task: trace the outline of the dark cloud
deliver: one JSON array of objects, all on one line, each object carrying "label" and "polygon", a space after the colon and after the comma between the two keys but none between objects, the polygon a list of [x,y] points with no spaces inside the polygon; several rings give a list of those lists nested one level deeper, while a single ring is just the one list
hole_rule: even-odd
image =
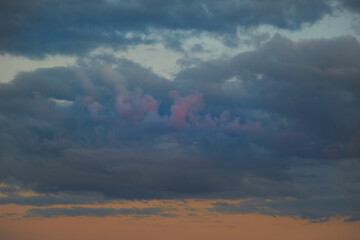
[{"label": "dark cloud", "polygon": [[[256,213],[273,216],[283,216],[298,217],[308,219],[312,222],[321,222],[328,221],[330,217],[349,216],[355,215],[358,216],[360,210],[358,204],[353,200],[345,198],[333,198],[329,197],[325,199],[289,199],[275,200],[251,199],[235,204],[223,202],[218,202],[213,204],[213,208],[207,210],[224,214],[245,214]],[[358,217],[350,217],[344,220],[347,222],[354,221],[358,221]]]},{"label": "dark cloud", "polygon": [[34,196],[23,196],[19,194],[10,194],[5,197],[0,197],[0,204],[14,204],[32,206],[39,206],[62,205],[67,205],[88,204],[92,204],[105,203],[111,201],[96,193],[92,193],[74,194],[68,193],[64,193],[52,194],[45,194]]},{"label": "dark cloud", "polygon": [[[234,33],[238,27],[248,28],[266,24],[285,29],[297,30],[304,24],[311,24],[320,19],[326,14],[331,13],[331,7],[323,0],[310,1],[296,0],[290,1],[280,0],[266,1],[234,0],[223,2],[213,0],[203,1],[163,1],[155,0],[151,1],[145,0],[119,1],[91,0],[86,2],[65,0],[60,2],[54,0],[48,1],[42,0],[30,1],[18,0],[14,1],[6,0],[1,2],[0,9],[0,52],[33,57],[40,57],[46,54],[56,54],[79,55],[101,46],[119,48],[141,43],[150,43],[156,40],[150,34],[153,29],[170,31],[177,30],[200,32],[205,31],[215,33]],[[164,35],[164,39],[159,38],[169,47],[180,49],[177,33]]]},{"label": "dark cloud", "polygon": [[[2,203],[32,204],[37,200],[39,205],[66,204],[72,197],[65,197],[64,192],[81,195],[87,192],[98,193],[100,200],[129,199],[149,199],[218,198],[237,199],[242,198],[273,199],[282,204],[290,204],[279,211],[280,215],[299,216],[311,219],[333,216],[329,213],[334,199],[348,200],[345,196],[353,196],[356,202],[359,198],[359,145],[360,141],[359,80],[360,45],[356,39],[349,37],[307,40],[295,42],[276,34],[265,43],[261,43],[257,49],[243,53],[231,58],[200,62],[195,66],[179,72],[173,82],[163,78],[133,62],[105,57],[98,61],[94,59],[85,59],[76,66],[70,67],[42,69],[18,74],[12,82],[0,85],[0,180],[4,182],[14,179],[24,186],[43,194],[61,194],[55,199],[20,198],[13,193],[14,189],[3,189],[8,196],[1,199]],[[350,210],[358,211],[353,204],[333,215],[349,214]],[[274,203],[266,214],[275,214],[280,207]],[[324,198],[324,209],[318,211],[309,205],[318,205]],[[297,200],[293,202],[282,201],[288,198]],[[250,205],[247,211],[256,211]],[[305,212],[296,210],[302,206]]]},{"label": "dark cloud", "polygon": [[343,5],[345,7],[349,10],[352,11],[359,13],[360,13],[360,2],[356,0],[340,0],[340,1]]},{"label": "dark cloud", "polygon": [[358,216],[353,216],[348,218],[344,221],[347,222],[351,222],[360,221],[360,217]]},{"label": "dark cloud", "polygon": [[[278,136],[276,142],[284,141],[281,147],[283,151],[299,151],[295,154],[304,155],[312,154],[314,156],[326,155],[330,157],[358,155],[352,146],[358,142],[360,114],[358,109],[359,104],[360,74],[359,70],[360,46],[356,39],[349,37],[341,37],[328,40],[322,39],[301,41],[297,43],[276,34],[268,43],[256,50],[240,54],[231,59],[220,59],[215,61],[205,62],[196,67],[186,69],[177,74],[176,81],[181,89],[195,89],[203,93],[207,97],[208,111],[219,111],[228,108],[252,121],[261,119],[262,125],[277,130]],[[283,144],[289,146],[284,149]],[[272,149],[277,148],[273,144]],[[286,131],[285,135],[279,136]]]},{"label": "dark cloud", "polygon": [[33,208],[28,211],[25,217],[41,217],[48,218],[64,216],[76,217],[79,216],[100,217],[113,216],[132,216],[143,217],[156,215],[166,217],[176,217],[176,214],[166,213],[164,209],[158,208],[119,208],[121,209],[115,208],[98,208],[76,207],[72,207],[70,208]]}]

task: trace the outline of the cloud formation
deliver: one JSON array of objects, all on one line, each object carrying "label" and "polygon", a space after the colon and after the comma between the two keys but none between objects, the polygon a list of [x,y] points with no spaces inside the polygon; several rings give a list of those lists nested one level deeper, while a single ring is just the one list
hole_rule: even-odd
[{"label": "cloud formation", "polygon": [[[42,194],[95,193],[106,199],[180,199],[186,198],[227,199],[256,198],[258,207],[250,205],[229,206],[241,212],[256,212],[286,216],[297,216],[313,219],[321,219],[344,214],[355,220],[359,213],[357,205],[350,205],[333,213],[333,206],[348,201],[343,196],[352,195],[355,201],[359,201],[360,97],[360,43],[353,37],[293,41],[280,35],[276,35],[255,49],[231,57],[205,61],[180,71],[172,81],[159,77],[150,70],[126,59],[98,61],[89,57],[76,66],[42,69],[18,74],[12,82],[0,85],[0,181],[15,182]],[[49,209],[32,210],[32,215],[81,215],[89,209]],[[0,202],[22,204],[23,200],[13,194]],[[108,210],[101,209],[91,214],[104,216],[111,214]],[[214,211],[226,212],[228,208],[220,208],[216,204]],[[309,206],[323,205],[321,211]],[[271,205],[263,199],[276,199]],[[271,209],[259,211],[261,206]],[[52,200],[65,204],[64,200]]]},{"label": "cloud formation", "polygon": [[25,217],[29,218],[34,217],[43,217],[47,218],[65,216],[77,217],[78,216],[100,217],[113,216],[132,216],[143,217],[156,215],[164,217],[175,217],[176,215],[168,213],[165,213],[163,209],[159,208],[119,208],[121,209],[113,208],[97,208],[75,207],[69,208],[33,208],[29,210]]},{"label": "cloud formation", "polygon": [[[357,204],[353,200],[344,198],[339,198],[313,199],[299,199],[263,200],[254,199],[246,200],[237,204],[232,204],[224,202],[218,202],[213,204],[213,208],[207,209],[211,212],[216,212],[224,214],[246,214],[255,213],[273,216],[288,216],[308,219],[312,222],[321,222],[328,221],[330,217],[337,217],[350,216],[359,214],[359,211],[353,211],[357,208]],[[344,221],[357,221],[357,217],[349,217]],[[331,208],[331,214],[329,211]]]},{"label": "cloud formation", "polygon": [[[261,25],[270,25],[283,29],[298,30],[305,24],[312,24],[327,14],[331,13],[332,9],[328,2],[323,0],[290,1],[278,0],[266,1],[234,0],[223,2],[212,0],[181,1],[133,0],[124,2],[120,1],[94,0],[86,2],[65,0],[60,2],[55,0],[47,1],[42,0],[30,1],[19,0],[11,1],[1,1],[0,14],[0,52],[33,57],[42,57],[47,54],[81,55],[91,50],[101,47],[123,48],[142,43],[152,43],[156,41],[163,41],[169,46],[179,46],[173,43],[177,35],[171,31],[189,31],[195,34],[206,32],[220,34],[228,33],[232,34],[236,32],[237,28],[249,28]],[[153,30],[167,31],[171,34],[159,39],[152,34]],[[345,4],[351,4],[347,0]]]},{"label": "cloud formation", "polygon": [[360,5],[359,1],[353,0],[340,0],[344,6],[345,7],[352,11],[360,13]]}]

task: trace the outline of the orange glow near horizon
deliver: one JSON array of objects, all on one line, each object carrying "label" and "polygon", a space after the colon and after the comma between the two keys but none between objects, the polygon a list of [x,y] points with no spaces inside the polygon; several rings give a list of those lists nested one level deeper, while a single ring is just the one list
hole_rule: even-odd
[{"label": "orange glow near horizon", "polygon": [[[116,203],[100,205],[86,205],[86,207],[140,208],[151,207],[162,207],[170,209],[178,216],[173,218],[158,216],[145,216],[89,217],[85,216],[73,217],[62,216],[51,218],[27,218],[21,217],[27,210],[34,207],[13,205],[1,205],[0,213],[3,217],[5,213],[14,213],[18,215],[11,215],[0,218],[0,239],[9,240],[19,240],[23,239],[30,240],[61,240],[66,239],[73,240],[95,240],[102,239],[113,240],[117,239],[138,240],[155,240],[170,239],[174,240],[193,239],[221,240],[219,239],[234,240],[242,239],[251,240],[280,240],[284,239],[301,240],[317,240],[321,239],[334,240],[344,239],[349,240],[358,240],[360,235],[360,222],[343,222],[344,218],[333,218],[323,223],[311,223],[307,220],[287,217],[275,217],[256,214],[223,214],[210,212],[206,210],[214,201],[201,200],[175,201],[155,201],[127,201]],[[72,207],[56,205],[49,207]]]}]

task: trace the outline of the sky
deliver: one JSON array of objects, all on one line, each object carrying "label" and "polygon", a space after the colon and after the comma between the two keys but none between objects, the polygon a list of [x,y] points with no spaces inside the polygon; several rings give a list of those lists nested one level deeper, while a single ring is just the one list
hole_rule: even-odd
[{"label": "sky", "polygon": [[0,238],[6,240],[68,240],[117,239],[137,240],[188,239],[230,240],[297,239],[356,240],[360,238],[360,2],[356,0],[176,0],[88,0],[0,0]]}]

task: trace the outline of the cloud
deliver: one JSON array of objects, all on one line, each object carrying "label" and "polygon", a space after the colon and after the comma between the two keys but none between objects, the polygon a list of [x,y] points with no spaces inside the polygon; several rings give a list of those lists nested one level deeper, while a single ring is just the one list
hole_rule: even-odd
[{"label": "cloud", "polygon": [[140,217],[153,216],[155,215],[165,217],[176,217],[176,214],[166,213],[162,208],[119,208],[121,209],[115,208],[98,208],[76,207],[69,208],[33,208],[29,210],[25,216],[26,218],[37,217],[50,218],[64,216],[74,217],[83,216],[93,217],[120,216],[135,216]]},{"label": "cloud", "polygon": [[[351,142],[355,142],[359,131],[360,112],[358,111],[359,101],[359,66],[360,46],[358,41],[351,37],[342,37],[331,39],[317,39],[295,42],[276,34],[270,41],[256,50],[242,53],[232,58],[204,62],[196,67],[185,69],[177,74],[176,81],[180,89],[193,89],[203,93],[207,101],[207,106],[204,110],[220,114],[223,109],[230,108],[241,115],[246,116],[247,120],[260,122],[262,127],[276,129],[292,129],[296,131],[286,136],[277,135],[277,143],[282,138],[287,138],[287,143],[313,142],[312,145],[282,148],[285,152],[294,148],[304,148],[295,151],[311,152],[315,155],[340,156],[349,156],[354,154]],[[281,132],[277,132],[273,137]]]},{"label": "cloud", "polygon": [[[331,216],[331,205],[326,205],[328,200],[349,196],[359,199],[359,139],[360,134],[359,81],[360,44],[356,39],[349,37],[304,40],[295,42],[280,35],[276,35],[255,49],[230,57],[201,62],[178,73],[173,81],[159,77],[150,70],[128,60],[111,58],[98,60],[85,58],[73,67],[51,68],[19,73],[12,82],[0,85],[0,166],[0,181],[6,182],[12,179],[40,194],[73,194],[98,193],[100,200],[129,199],[178,199],[191,198],[214,199],[260,199],[259,206],[264,205],[263,199],[274,199],[280,202],[288,198],[300,200],[282,210],[275,204],[265,206],[273,209],[263,213],[305,217],[311,219]],[[3,203],[31,204],[36,200],[39,206],[67,202],[69,198],[52,199],[24,198],[13,195],[2,199]],[[318,211],[308,205],[322,202],[329,208]],[[348,214],[350,210],[357,211],[353,204],[345,210],[339,210],[336,214]],[[297,206],[303,206],[307,214],[296,210]]]},{"label": "cloud", "polygon": [[358,216],[352,216],[348,218],[344,221],[347,222],[351,222],[360,221],[360,217]]},{"label": "cloud", "polygon": [[28,206],[42,206],[61,205],[65,205],[88,204],[96,204],[110,202],[114,200],[106,198],[100,194],[96,193],[83,192],[81,194],[65,192],[59,192],[56,194],[40,194],[36,193],[32,195],[26,195],[26,192],[16,191],[17,192],[8,194],[4,197],[0,197],[0,204],[14,204]]},{"label": "cloud", "polygon": [[181,97],[178,91],[171,91],[169,94],[172,96],[175,102],[171,107],[171,111],[170,122],[171,125],[177,128],[184,127],[188,126],[189,122],[194,123],[195,123],[196,119],[194,114],[201,109],[202,98],[202,94],[199,94],[199,93],[185,97]]},{"label": "cloud", "polygon": [[309,198],[311,199],[289,199],[273,200],[253,199],[245,200],[242,202],[233,204],[224,202],[218,202],[213,204],[213,208],[207,209],[211,212],[217,212],[223,214],[248,214],[255,213],[273,216],[287,216],[307,219],[312,222],[321,222],[328,221],[330,217],[353,216],[344,220],[345,222],[358,221],[357,216],[359,213],[359,209],[357,209],[357,204],[352,200],[345,198],[334,198],[328,197],[324,199]]},{"label": "cloud", "polygon": [[351,11],[353,11],[359,13],[360,13],[360,5],[359,1],[353,0],[340,0],[340,1],[343,5],[346,8]]},{"label": "cloud", "polygon": [[[213,0],[203,1],[156,1],[134,0],[124,3],[120,1],[93,0],[85,4],[81,1],[71,1],[67,0],[60,3],[54,0],[48,1],[40,0],[32,1],[17,0],[15,1],[1,1],[0,52],[33,57],[42,57],[50,54],[81,55],[99,47],[123,48],[142,43],[151,43],[162,40],[167,46],[178,49],[179,45],[176,31],[190,31],[195,33],[207,32],[219,34],[230,33],[235,33],[238,27],[245,28],[256,27],[260,25],[271,25],[279,28],[295,30],[300,28],[305,24],[312,24],[327,14],[331,13],[332,9],[327,2],[322,0],[310,1],[286,1],[282,0],[268,1],[233,0],[225,2],[221,2]],[[153,30],[175,31],[173,34],[165,34],[154,37]]]},{"label": "cloud", "polygon": [[143,95],[139,89],[136,93],[130,93],[130,97],[128,94],[121,94],[117,96],[116,103],[116,108],[119,113],[120,118],[125,117],[130,117],[133,121],[138,122],[136,121],[141,121],[145,118],[147,114],[152,113],[158,114],[159,103],[150,95]]}]

